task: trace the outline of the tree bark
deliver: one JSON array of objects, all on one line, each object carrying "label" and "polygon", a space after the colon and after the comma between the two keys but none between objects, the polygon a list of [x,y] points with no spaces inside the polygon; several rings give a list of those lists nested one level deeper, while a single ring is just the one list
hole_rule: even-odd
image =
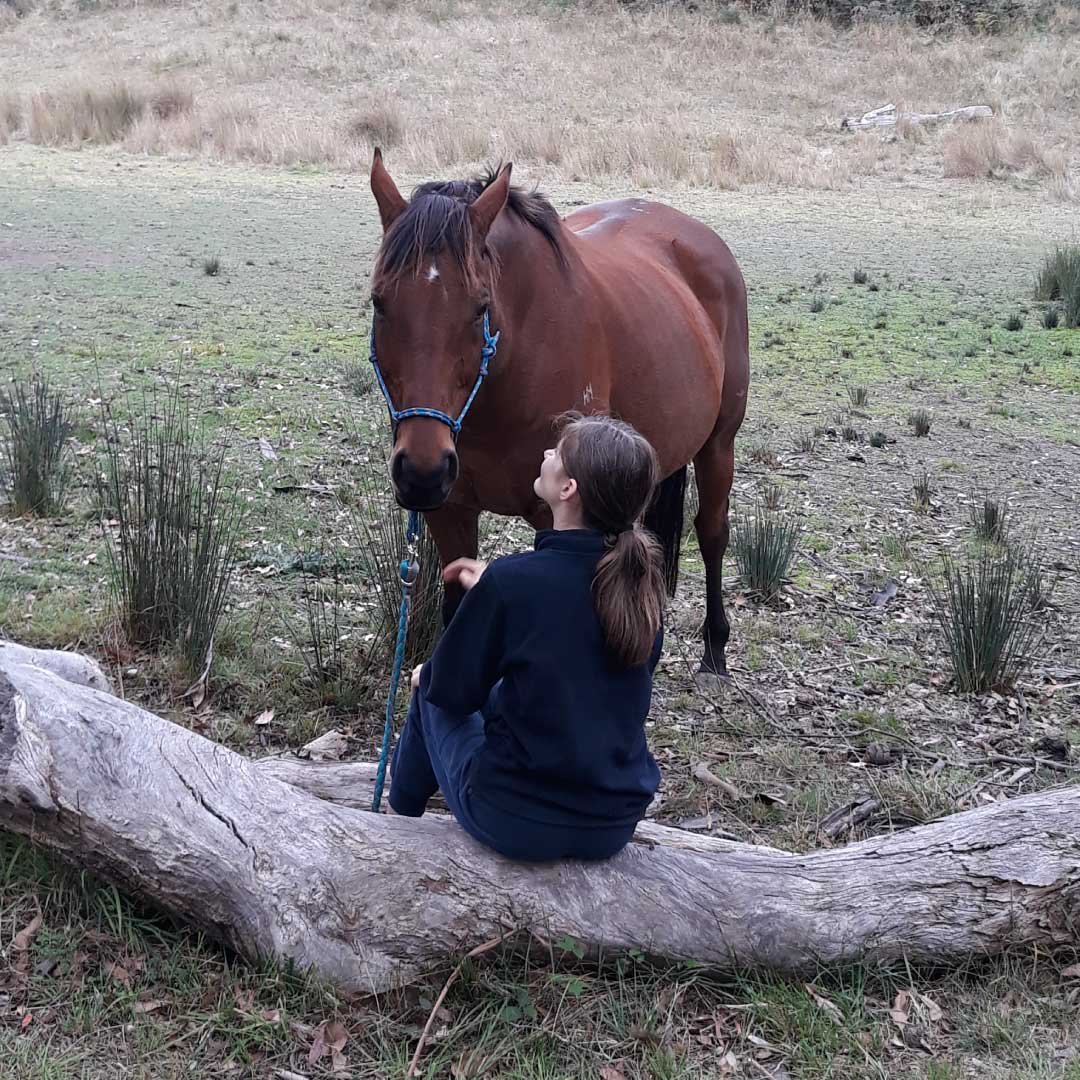
[{"label": "tree bark", "polygon": [[353,991],[377,991],[416,979],[447,957],[515,928],[615,952],[635,948],[660,958],[694,960],[725,971],[757,965],[796,972],[830,963],[897,959],[940,963],[1025,942],[1050,946],[1076,941],[1080,924],[1080,787],[1041,792],[842,848],[797,856],[646,825],[638,842],[607,863],[515,864],[474,843],[452,820],[431,815],[419,820],[378,815],[324,800],[355,782],[363,806],[370,766],[253,762],[132,704],[6,656],[0,658],[0,827],[25,835],[201,928],[247,957],[288,959]]}]

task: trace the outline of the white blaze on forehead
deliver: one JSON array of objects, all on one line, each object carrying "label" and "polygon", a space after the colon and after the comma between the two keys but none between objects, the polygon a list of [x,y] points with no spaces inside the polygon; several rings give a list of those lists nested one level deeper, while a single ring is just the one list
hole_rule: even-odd
[{"label": "white blaze on forehead", "polygon": [[588,406],[591,402],[593,398],[593,389],[590,382],[583,392],[582,397],[583,405]]},{"label": "white blaze on forehead", "polygon": [[433,262],[429,268],[427,274],[427,280],[430,282],[434,282],[439,279],[439,273],[437,268]]}]

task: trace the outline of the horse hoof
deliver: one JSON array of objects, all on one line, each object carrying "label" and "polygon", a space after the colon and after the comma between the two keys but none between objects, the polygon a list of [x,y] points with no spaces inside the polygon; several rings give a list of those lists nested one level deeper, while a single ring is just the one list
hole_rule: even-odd
[{"label": "horse hoof", "polygon": [[710,694],[716,694],[733,685],[733,681],[727,672],[716,672],[703,669],[699,669],[694,676],[695,685],[699,691]]}]

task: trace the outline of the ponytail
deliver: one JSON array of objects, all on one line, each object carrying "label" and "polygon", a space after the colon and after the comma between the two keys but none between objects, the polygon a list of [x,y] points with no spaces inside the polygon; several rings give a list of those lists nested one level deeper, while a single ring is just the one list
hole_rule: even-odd
[{"label": "ponytail", "polygon": [[594,605],[608,649],[619,664],[628,668],[647,662],[661,626],[666,594],[661,546],[655,537],[638,523],[652,499],[660,476],[657,455],[647,440],[629,425],[607,416],[595,415],[571,418],[558,441],[564,469],[576,480],[587,525],[605,534],[605,552],[598,563],[592,585]]},{"label": "ponytail", "polygon": [[643,665],[650,657],[661,625],[666,592],[663,571],[662,551],[656,538],[641,526],[617,533],[598,563],[592,586],[595,609],[608,647],[616,661],[625,668]]}]

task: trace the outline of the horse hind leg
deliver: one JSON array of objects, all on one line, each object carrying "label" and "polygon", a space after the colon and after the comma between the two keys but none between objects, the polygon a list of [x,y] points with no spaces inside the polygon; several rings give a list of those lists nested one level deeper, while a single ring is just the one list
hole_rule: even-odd
[{"label": "horse hind leg", "polygon": [[704,650],[699,672],[699,682],[730,681],[726,665],[725,650],[730,634],[730,627],[723,604],[722,591],[722,566],[729,538],[729,498],[734,475],[734,443],[735,431],[719,426],[694,459],[694,470],[699,498],[699,509],[694,522],[706,576],[706,614],[704,628]]},{"label": "horse hind leg", "polygon": [[669,596],[674,597],[677,588],[683,528],[687,467],[683,466],[660,484],[644,517],[644,525],[657,536],[663,548],[665,585]]}]

